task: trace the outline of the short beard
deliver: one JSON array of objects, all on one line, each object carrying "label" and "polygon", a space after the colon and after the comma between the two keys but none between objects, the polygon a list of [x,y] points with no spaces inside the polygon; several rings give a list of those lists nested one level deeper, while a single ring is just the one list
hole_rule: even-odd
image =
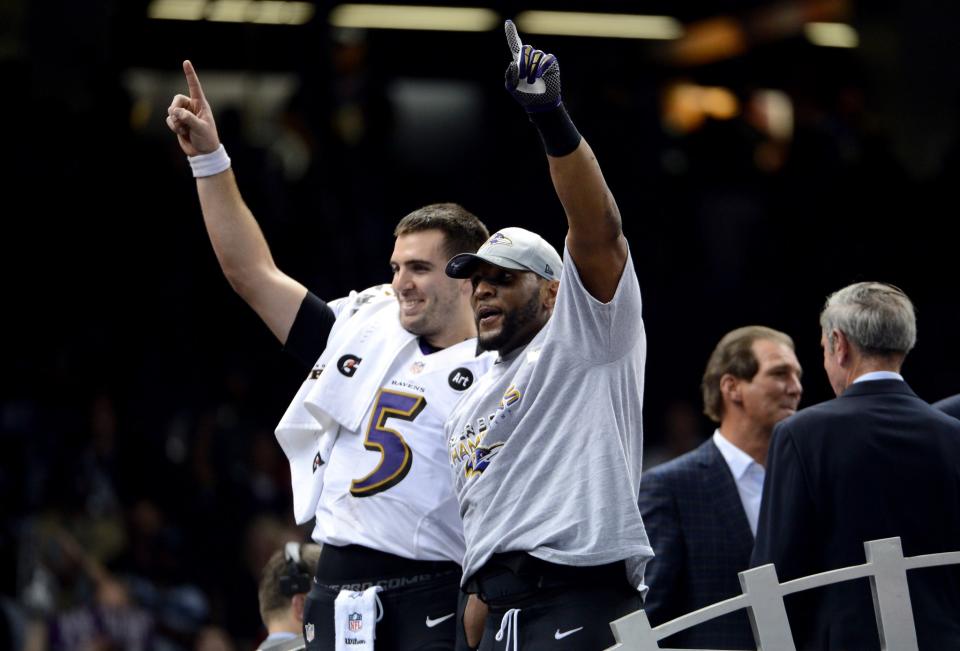
[{"label": "short beard", "polygon": [[[478,338],[478,345],[481,350],[490,351],[494,350],[503,353],[509,352],[518,346],[521,342],[514,341],[522,331],[532,323],[538,320],[538,316],[540,312],[540,297],[538,288],[526,303],[519,308],[512,312],[503,314],[503,324],[499,333],[484,338],[481,334]],[[479,331],[479,319],[478,321],[478,333]]]}]

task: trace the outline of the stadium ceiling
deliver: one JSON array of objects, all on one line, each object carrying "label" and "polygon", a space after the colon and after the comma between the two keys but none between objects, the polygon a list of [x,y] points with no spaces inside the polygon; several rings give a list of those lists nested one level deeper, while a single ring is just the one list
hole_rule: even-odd
[{"label": "stadium ceiling", "polygon": [[553,44],[565,39],[564,48],[621,51],[638,61],[651,60],[683,66],[693,66],[742,55],[757,44],[802,36],[808,22],[844,23],[850,13],[848,0],[807,0],[690,2],[648,1],[490,3],[450,2],[411,6],[394,3],[336,3],[283,0],[142,0],[136,3],[116,3],[110,20],[116,58],[133,67],[169,69],[185,57],[222,70],[300,70],[327,56],[331,44],[361,40],[377,53],[378,64],[413,75],[471,77],[484,55],[499,51],[502,20],[514,18],[523,33],[548,35]]}]

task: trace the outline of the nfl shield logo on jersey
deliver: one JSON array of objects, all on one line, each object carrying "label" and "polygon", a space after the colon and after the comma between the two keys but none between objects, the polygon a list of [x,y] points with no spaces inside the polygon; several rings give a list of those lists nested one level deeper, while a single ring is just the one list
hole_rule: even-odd
[{"label": "nfl shield logo on jersey", "polygon": [[348,615],[348,629],[353,632],[361,630],[363,626],[362,615],[359,613],[355,612]]},{"label": "nfl shield logo on jersey", "polygon": [[304,627],[305,636],[306,642],[312,642],[315,636],[315,629],[314,624],[310,623],[306,623]]}]

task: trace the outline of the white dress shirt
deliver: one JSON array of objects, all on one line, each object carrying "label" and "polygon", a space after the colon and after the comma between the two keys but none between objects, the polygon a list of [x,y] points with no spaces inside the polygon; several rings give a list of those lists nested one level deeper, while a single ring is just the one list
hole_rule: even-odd
[{"label": "white dress shirt", "polygon": [[873,372],[869,372],[862,375],[853,380],[853,383],[878,380],[884,380],[891,379],[905,381],[902,375],[898,373],[890,371],[875,371]]},{"label": "white dress shirt", "polygon": [[713,440],[731,471],[752,533],[756,535],[765,471],[764,467],[722,435],[719,429],[714,431]]}]

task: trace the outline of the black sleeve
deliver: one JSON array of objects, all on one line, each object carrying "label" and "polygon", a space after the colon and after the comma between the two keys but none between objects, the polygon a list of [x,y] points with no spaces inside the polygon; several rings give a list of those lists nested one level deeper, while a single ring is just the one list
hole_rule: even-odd
[{"label": "black sleeve", "polygon": [[936,402],[933,406],[953,417],[960,419],[960,394]]},{"label": "black sleeve", "polygon": [[336,319],[334,312],[324,301],[312,293],[308,291],[298,311],[287,338],[284,350],[298,360],[307,369],[312,368],[326,346],[329,334]]},{"label": "black sleeve", "polygon": [[797,445],[792,432],[782,420],[775,426],[768,454],[756,538],[751,560],[751,568],[770,563],[775,564],[779,581],[785,581],[807,576],[819,570],[814,557],[819,544],[816,538],[822,530],[819,526],[815,505]]}]

